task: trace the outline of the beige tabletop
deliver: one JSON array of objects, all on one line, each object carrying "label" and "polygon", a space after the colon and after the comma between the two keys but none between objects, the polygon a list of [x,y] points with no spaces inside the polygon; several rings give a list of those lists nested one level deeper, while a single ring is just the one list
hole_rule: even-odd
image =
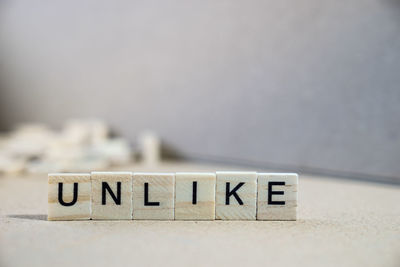
[{"label": "beige tabletop", "polygon": [[[299,188],[299,220],[291,222],[279,221],[272,222],[250,221],[209,221],[205,222],[181,221],[68,221],[62,222],[46,221],[47,195],[47,176],[0,177],[0,266],[155,266],[245,266],[249,265],[272,266],[400,266],[400,187],[328,178],[300,175]],[[144,171],[228,170],[228,167],[198,165],[179,163],[164,163],[155,168],[134,165],[129,168],[119,168],[119,170]],[[231,166],[229,170],[240,169]]]}]

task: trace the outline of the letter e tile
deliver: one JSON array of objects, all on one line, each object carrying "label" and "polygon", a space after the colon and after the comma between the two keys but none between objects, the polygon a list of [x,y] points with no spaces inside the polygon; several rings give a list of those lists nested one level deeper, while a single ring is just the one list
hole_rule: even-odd
[{"label": "letter e tile", "polygon": [[258,187],[257,220],[297,220],[297,197],[298,179],[298,175],[294,173],[258,173]]}]

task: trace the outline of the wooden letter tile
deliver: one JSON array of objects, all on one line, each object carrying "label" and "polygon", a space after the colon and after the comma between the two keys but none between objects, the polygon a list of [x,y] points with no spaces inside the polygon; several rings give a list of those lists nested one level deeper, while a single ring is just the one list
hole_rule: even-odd
[{"label": "wooden letter tile", "polygon": [[227,220],[256,220],[256,207],[257,185],[257,172],[217,172],[216,199],[216,219]]},{"label": "wooden letter tile", "polygon": [[215,220],[215,197],[216,175],[215,173],[177,172],[175,180],[175,220]]},{"label": "wooden letter tile", "polygon": [[115,220],[132,219],[132,172],[92,172],[91,176],[92,184],[92,219],[100,220],[115,219]]},{"label": "wooden letter tile", "polygon": [[133,180],[133,220],[174,220],[174,199],[175,177],[175,173],[134,173]]},{"label": "wooden letter tile", "polygon": [[90,174],[86,173],[55,173],[48,175],[48,220],[89,220],[91,213],[91,189]]},{"label": "wooden letter tile", "polygon": [[293,173],[286,174],[284,173],[258,173],[258,183],[257,220],[297,220],[297,197],[298,175]]}]

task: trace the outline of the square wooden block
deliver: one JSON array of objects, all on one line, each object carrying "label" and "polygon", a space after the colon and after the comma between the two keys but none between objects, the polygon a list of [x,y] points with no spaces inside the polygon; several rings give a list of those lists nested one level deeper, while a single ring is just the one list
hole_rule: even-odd
[{"label": "square wooden block", "polygon": [[175,177],[175,173],[134,173],[133,180],[133,220],[174,220],[174,199]]},{"label": "square wooden block", "polygon": [[216,219],[227,220],[256,220],[256,208],[257,186],[257,172],[216,172],[217,179],[216,192]]},{"label": "square wooden block", "polygon": [[132,172],[91,172],[92,190],[92,219],[97,220],[101,220],[116,219],[114,220],[132,219]]},{"label": "square wooden block", "polygon": [[177,172],[175,180],[175,220],[215,220],[215,197],[216,175],[215,173],[187,172]]},{"label": "square wooden block", "polygon": [[91,215],[91,189],[90,174],[86,173],[54,173],[48,175],[48,220],[89,220]]},{"label": "square wooden block", "polygon": [[294,173],[258,173],[258,187],[257,216],[257,220],[297,220],[297,197],[298,179],[298,175]]}]

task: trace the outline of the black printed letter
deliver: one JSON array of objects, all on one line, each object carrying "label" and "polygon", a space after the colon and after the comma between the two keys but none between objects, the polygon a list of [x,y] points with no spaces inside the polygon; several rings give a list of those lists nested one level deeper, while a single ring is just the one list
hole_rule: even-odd
[{"label": "black printed letter", "polygon": [[148,183],[145,183],[144,186],[144,206],[160,206],[160,203],[158,202],[149,202],[149,198],[148,194],[149,196],[148,189]]},{"label": "black printed letter", "polygon": [[192,200],[192,204],[195,205],[197,204],[197,181],[194,181],[193,184],[193,191]]},{"label": "black printed letter", "polygon": [[73,194],[73,200],[71,202],[67,203],[63,201],[63,183],[58,183],[58,199],[59,203],[63,206],[72,206],[77,202],[78,192],[78,183],[74,183]]},{"label": "black printed letter", "polygon": [[107,190],[114,201],[117,205],[121,205],[121,182],[117,182],[117,196],[115,196],[115,195],[110,187],[107,182],[102,182],[102,205],[106,205],[106,190]]},{"label": "black printed letter", "polygon": [[231,192],[230,189],[230,182],[227,182],[226,185],[226,202],[225,200],[226,205],[229,205],[230,201],[229,201],[230,196],[233,195],[239,204],[239,205],[243,205],[243,203],[239,196],[238,196],[236,192],[240,187],[244,185],[244,182],[239,183]]},{"label": "black printed letter", "polygon": [[272,201],[272,195],[284,195],[284,191],[272,191],[272,186],[277,185],[285,185],[285,182],[268,182],[268,205],[285,205],[285,201]]}]

